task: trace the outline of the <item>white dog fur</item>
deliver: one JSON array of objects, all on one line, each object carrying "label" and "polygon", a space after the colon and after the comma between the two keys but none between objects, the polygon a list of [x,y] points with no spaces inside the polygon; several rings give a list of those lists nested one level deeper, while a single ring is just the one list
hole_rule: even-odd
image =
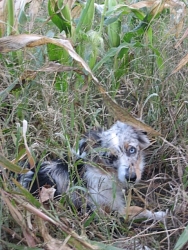
[{"label": "white dog fur", "polygon": [[[93,210],[98,209],[107,212],[116,211],[122,216],[126,216],[126,204],[123,190],[127,190],[129,182],[140,182],[144,168],[144,159],[143,150],[149,146],[150,142],[146,134],[135,128],[119,121],[117,121],[109,130],[91,130],[81,139],[79,144],[78,159],[76,163],[78,169],[79,177],[83,182],[87,190],[86,199],[87,205]],[[31,189],[31,192],[35,192],[38,188],[38,182],[40,187],[46,184],[52,185],[56,188],[57,194],[62,194],[69,191],[70,181],[69,167],[65,160],[56,160],[58,161],[44,162],[41,166],[37,175],[38,181],[35,180]],[[160,220],[164,219],[166,213],[161,211],[154,213],[148,210],[144,210],[139,207],[131,207],[128,209],[130,217],[143,218]],[[20,182],[24,187],[28,188],[33,178],[35,172],[34,168],[26,174],[21,176]],[[83,201],[78,193],[79,192],[73,192],[71,196],[73,202],[77,207],[82,206]],[[77,185],[76,181],[74,179],[70,184]]]}]

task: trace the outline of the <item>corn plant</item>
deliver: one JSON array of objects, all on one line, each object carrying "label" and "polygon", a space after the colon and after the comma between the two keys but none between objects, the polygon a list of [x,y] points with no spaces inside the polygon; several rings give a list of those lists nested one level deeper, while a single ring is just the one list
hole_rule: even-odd
[{"label": "corn plant", "polygon": [[[92,70],[98,74],[102,67],[107,70],[111,64],[113,69],[111,73],[111,85],[113,90],[117,90],[119,85],[119,81],[124,74],[128,73],[134,59],[135,51],[142,51],[146,45],[153,53],[159,72],[163,73],[163,59],[159,50],[153,46],[153,41],[152,24],[160,15],[164,8],[164,4],[154,4],[152,8],[148,7],[146,2],[144,6],[140,4],[126,5],[116,0],[105,0],[103,5],[96,4],[94,0],[88,0],[85,2],[80,2],[57,0],[48,0],[48,12],[51,20],[62,34],[71,40],[77,52],[88,64]],[[7,29],[8,36],[14,26],[19,34],[20,28],[19,24],[26,22],[26,16],[24,10],[24,1],[18,13],[14,15],[13,0],[8,0],[9,15]],[[72,61],[67,52],[67,51],[53,44],[47,44],[47,51],[49,60],[58,62],[64,65],[71,65]],[[65,73],[58,73],[56,77],[56,81],[55,85],[57,89],[65,91],[68,87],[66,79],[70,77],[71,73],[63,72]],[[58,35],[51,24],[51,29],[47,31],[47,36],[54,37]],[[17,55],[20,62],[22,62],[21,55]],[[85,81],[79,77],[79,82]],[[141,9],[145,6],[145,10]]]},{"label": "corn plant", "polygon": [[[54,24],[59,28],[60,32],[64,31],[67,37],[71,39],[76,48],[76,50],[87,63],[94,72],[99,72],[101,67],[108,68],[108,65],[112,65],[113,71],[111,74],[112,88],[117,91],[119,85],[118,82],[125,73],[128,73],[132,62],[134,58],[135,51],[142,51],[146,46],[152,51],[155,62],[161,74],[163,74],[163,58],[160,52],[153,44],[153,37],[152,24],[160,15],[162,11],[165,16],[165,4],[155,4],[149,9],[147,1],[144,6],[140,4],[127,5],[119,3],[117,0],[106,0],[103,5],[95,4],[94,0],[88,0],[88,1],[71,5],[68,0],[64,6],[63,1],[49,0],[49,13]],[[57,53],[53,50],[49,50],[49,55],[54,53],[58,55],[58,61],[62,62],[63,55]],[[80,14],[73,16],[74,10],[80,10]],[[64,55],[64,63],[67,63],[68,58]]]}]

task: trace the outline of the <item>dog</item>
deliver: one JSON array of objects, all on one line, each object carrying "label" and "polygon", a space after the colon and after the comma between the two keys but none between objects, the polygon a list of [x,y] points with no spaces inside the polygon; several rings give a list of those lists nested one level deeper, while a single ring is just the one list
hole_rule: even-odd
[{"label": "dog", "polygon": [[[77,158],[75,162],[76,174],[69,167],[67,156],[62,160],[47,162],[42,163],[36,175],[36,169],[31,169],[28,173],[21,175],[20,182],[26,189],[30,188],[30,192],[34,192],[44,185],[54,186],[56,190],[56,195],[58,195],[69,192],[70,188],[78,185],[78,176],[86,190],[84,196],[88,206],[93,210],[99,209],[100,211],[107,212],[117,211],[122,216],[126,216],[126,204],[123,190],[127,190],[130,182],[135,183],[140,182],[144,168],[144,155],[143,150],[149,146],[150,142],[146,134],[138,129],[119,121],[117,121],[110,129],[106,130],[99,129],[97,130],[91,130],[80,140],[77,154]],[[154,213],[148,210],[144,210],[135,206],[129,208],[129,217],[153,219],[159,220],[163,219],[166,213],[161,211]],[[71,194],[71,198],[76,207],[82,206],[83,198],[79,192],[73,191]],[[35,180],[31,183],[35,174],[36,176]],[[32,183],[31,187],[28,186]]]}]

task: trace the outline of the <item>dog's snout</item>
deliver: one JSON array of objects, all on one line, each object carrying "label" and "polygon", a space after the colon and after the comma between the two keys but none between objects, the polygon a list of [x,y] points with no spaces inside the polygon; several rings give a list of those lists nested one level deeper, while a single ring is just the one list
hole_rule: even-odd
[{"label": "dog's snout", "polygon": [[129,182],[135,182],[137,178],[136,173],[127,173],[125,176],[126,180]]}]

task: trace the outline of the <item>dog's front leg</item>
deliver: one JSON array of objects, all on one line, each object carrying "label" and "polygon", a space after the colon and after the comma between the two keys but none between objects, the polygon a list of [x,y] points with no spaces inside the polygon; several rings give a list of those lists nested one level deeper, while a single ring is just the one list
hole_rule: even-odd
[{"label": "dog's front leg", "polygon": [[152,212],[146,209],[140,208],[142,207],[135,206],[132,206],[125,208],[125,212],[126,216],[130,219],[141,219],[143,218],[148,219],[152,219],[156,221],[160,221],[164,220],[165,216],[166,218],[167,213],[162,211],[154,212]]}]

